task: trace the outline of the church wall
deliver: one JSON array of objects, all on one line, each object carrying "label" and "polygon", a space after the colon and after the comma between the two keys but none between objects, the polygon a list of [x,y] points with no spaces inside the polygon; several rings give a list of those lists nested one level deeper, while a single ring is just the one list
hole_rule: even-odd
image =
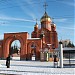
[{"label": "church wall", "polygon": [[41,28],[45,28],[49,30],[50,32],[51,30],[51,26],[49,21],[44,21],[42,22],[41,23]]},{"label": "church wall", "polygon": [[52,45],[54,45],[54,48],[57,48],[58,46],[58,42],[57,33],[55,32],[50,32],[49,37],[45,37],[47,38],[51,41],[48,42]]},{"label": "church wall", "polygon": [[55,48],[58,48],[58,39],[57,34],[58,33],[54,32],[54,38]]},{"label": "church wall", "polygon": [[44,35],[45,39],[45,42],[48,44],[50,44],[50,38],[49,34],[50,36],[49,31],[45,31],[45,37]]}]

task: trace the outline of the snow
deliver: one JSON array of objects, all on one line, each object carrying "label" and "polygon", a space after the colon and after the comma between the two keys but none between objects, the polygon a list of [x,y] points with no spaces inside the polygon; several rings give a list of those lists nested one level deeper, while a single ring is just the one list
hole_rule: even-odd
[{"label": "snow", "polygon": [[3,73],[7,74],[11,74],[22,75],[75,75],[75,68],[53,68],[54,66],[53,67],[54,63],[52,62],[47,62],[33,61],[26,61],[12,60],[10,62],[10,68],[8,68],[5,66],[6,62],[6,60],[0,60],[0,66],[1,64],[0,69],[0,74],[5,74]]},{"label": "snow", "polygon": [[36,40],[41,38],[26,38],[29,40],[34,40],[32,39]]},{"label": "snow", "polygon": [[75,48],[71,48],[66,47],[62,49],[66,50],[75,50]]},{"label": "snow", "polygon": [[[75,50],[75,47],[73,48],[64,47],[63,49],[64,51],[69,50]],[[59,51],[59,48],[54,49],[57,51]]]}]

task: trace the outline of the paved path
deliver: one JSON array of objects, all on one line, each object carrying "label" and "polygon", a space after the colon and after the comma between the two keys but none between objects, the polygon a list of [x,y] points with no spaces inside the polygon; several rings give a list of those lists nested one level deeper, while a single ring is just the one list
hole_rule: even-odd
[{"label": "paved path", "polygon": [[75,75],[75,68],[53,68],[53,62],[47,62],[33,61],[17,61],[11,60],[10,64],[11,62],[10,68],[7,68],[5,65],[6,61],[4,60],[0,60],[0,65],[1,63],[0,69],[0,73],[4,74],[2,73],[8,74],[12,74],[25,75]]}]

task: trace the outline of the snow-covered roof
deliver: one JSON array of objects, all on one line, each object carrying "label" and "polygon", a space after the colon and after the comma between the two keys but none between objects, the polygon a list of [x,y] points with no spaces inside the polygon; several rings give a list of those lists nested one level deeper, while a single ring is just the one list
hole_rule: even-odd
[{"label": "snow-covered roof", "polygon": [[63,50],[75,50],[75,48],[70,48],[67,47],[63,48]]},{"label": "snow-covered roof", "polygon": [[[66,50],[75,50],[75,46],[74,48],[70,48],[66,47],[62,49],[65,51]],[[57,50],[59,50],[59,48],[54,49]]]},{"label": "snow-covered roof", "polygon": [[34,40],[32,39],[36,40],[41,38],[26,38],[29,40]]}]

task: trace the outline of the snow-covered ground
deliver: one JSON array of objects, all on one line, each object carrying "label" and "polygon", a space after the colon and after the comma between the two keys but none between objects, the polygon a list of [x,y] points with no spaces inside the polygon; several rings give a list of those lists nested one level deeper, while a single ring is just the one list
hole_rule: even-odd
[{"label": "snow-covered ground", "polygon": [[0,74],[5,74],[3,73],[7,74],[11,74],[22,75],[75,75],[75,68],[53,68],[54,63],[52,62],[47,62],[33,61],[22,61],[16,60],[18,61],[14,60],[11,60],[10,63],[10,68],[8,68],[4,65],[6,65],[6,60],[0,60]]}]

